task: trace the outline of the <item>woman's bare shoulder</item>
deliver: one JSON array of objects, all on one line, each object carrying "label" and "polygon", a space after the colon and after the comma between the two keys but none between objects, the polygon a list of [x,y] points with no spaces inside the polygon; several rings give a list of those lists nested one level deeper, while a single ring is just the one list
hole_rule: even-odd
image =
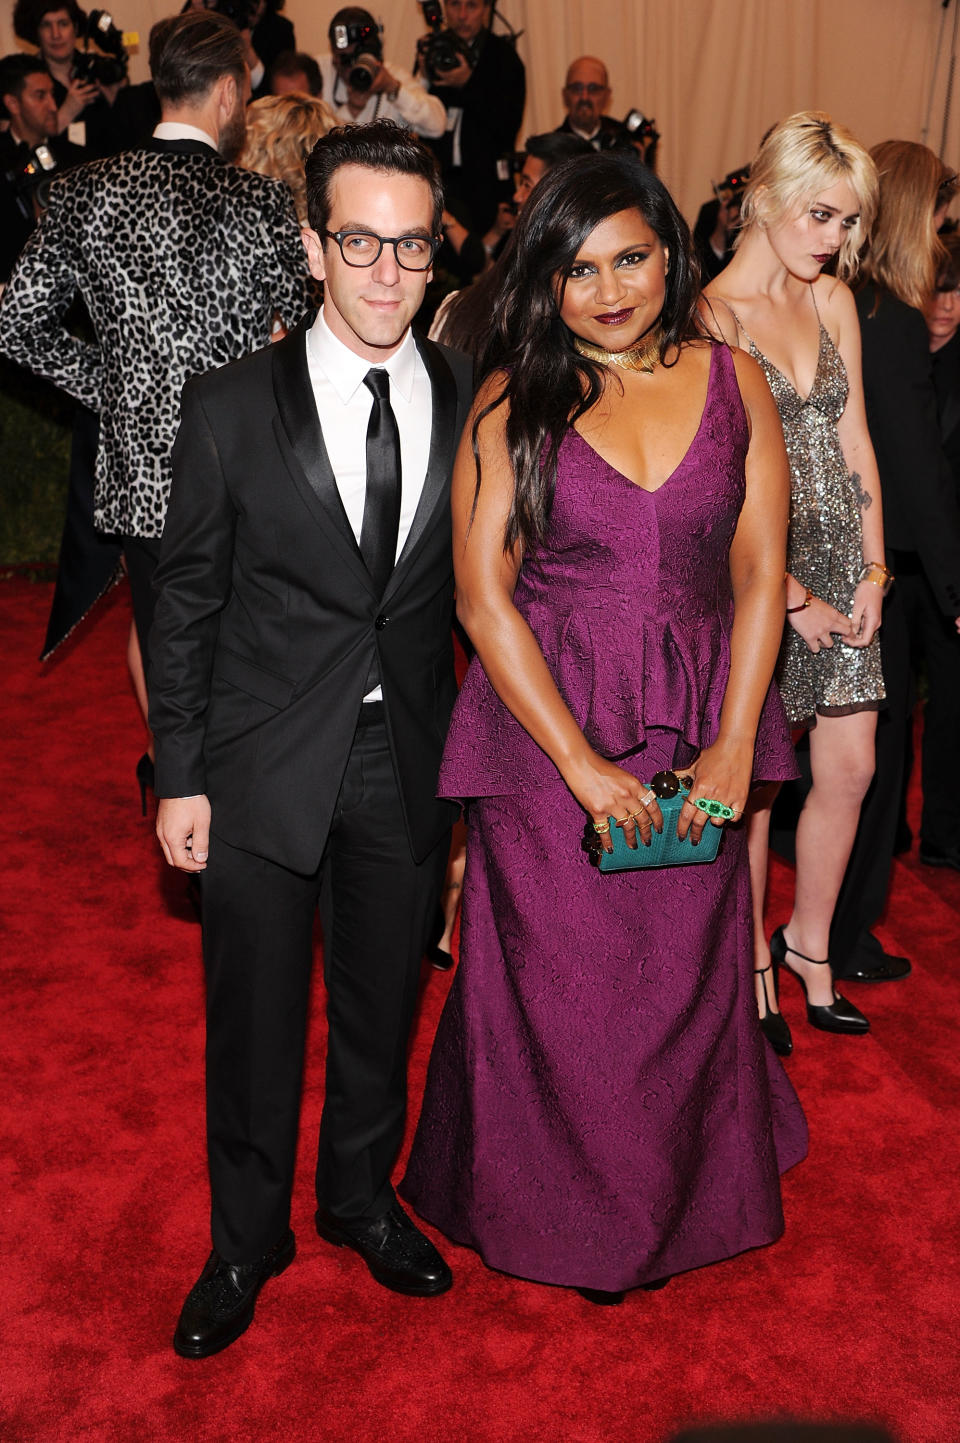
[{"label": "woman's bare shoulder", "polygon": [[721,341],[731,348],[736,348],[739,344],[739,329],[735,315],[729,302],[720,294],[709,288],[700,296],[699,307],[699,317],[709,334],[717,341]]},{"label": "woman's bare shoulder", "polygon": [[474,396],[469,424],[464,429],[468,432],[479,417],[479,433],[488,437],[502,434],[509,414],[510,406],[509,397],[506,393],[509,379],[509,372],[502,370],[496,370],[487,375],[480,384]]},{"label": "woman's bare shoulder", "polygon": [[814,294],[821,319],[835,316],[838,322],[848,321],[855,313],[856,305],[853,293],[846,283],[834,276],[821,274],[813,283]]},{"label": "woman's bare shoulder", "polygon": [[769,387],[763,370],[757,361],[744,349],[730,347],[739,386],[744,399],[757,393],[765,397],[770,397]]}]

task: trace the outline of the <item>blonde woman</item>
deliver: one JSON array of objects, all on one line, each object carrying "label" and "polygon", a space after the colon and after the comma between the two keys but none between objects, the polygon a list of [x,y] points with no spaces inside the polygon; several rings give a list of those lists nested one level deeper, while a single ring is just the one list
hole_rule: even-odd
[{"label": "blonde woman", "polygon": [[[902,786],[902,770],[914,696],[912,669],[919,652],[926,650],[928,673],[935,678],[926,707],[929,723],[942,748],[939,755],[925,749],[923,765],[924,808],[921,826],[920,858],[939,866],[960,866],[960,789],[955,762],[957,737],[938,717],[945,689],[956,695],[960,682],[960,512],[952,473],[942,448],[923,306],[930,301],[944,253],[935,229],[957,182],[930,149],[915,142],[886,141],[870,151],[880,174],[880,205],[870,249],[863,263],[865,283],[857,296],[863,348],[863,371],[868,420],[875,447],[883,496],[888,566],[897,578],[885,607],[882,640],[888,703],[878,734],[876,780],[866,803],[834,921],[830,951],[855,976],[898,977],[910,970],[906,959],[887,956],[870,930],[885,906]],[[930,651],[930,630],[937,622],[942,652]]]},{"label": "blonde woman", "polygon": [[[777,968],[784,964],[804,987],[809,1024],[827,1032],[861,1034],[870,1028],[866,1016],[836,992],[828,953],[831,921],[874,767],[876,714],[885,696],[877,634],[886,583],[879,481],[864,408],[858,319],[853,297],[845,282],[856,274],[858,252],[868,237],[877,202],[877,171],[868,154],[845,129],[820,112],[801,112],[775,126],[752,161],[734,259],[704,292],[714,324],[727,343],[747,349],[760,364],[780,412],[791,469],[791,515],[788,546],[787,617],[777,676],[791,724],[809,729],[812,784],[796,829],[796,893],[791,917],[765,945],[763,923],[770,811],[777,787],[755,791],[748,821],[754,899],[757,997],[763,1031],[782,1056],[793,1050],[790,1031],[777,1006]],[[837,276],[824,273],[835,257]]]},{"label": "blonde woman", "polygon": [[253,102],[246,111],[247,133],[245,147],[238,163],[243,167],[284,181],[292,192],[300,225],[306,224],[307,214],[304,172],[304,162],[317,140],[340,123],[324,101],[306,94],[292,92],[281,96],[268,96]]}]

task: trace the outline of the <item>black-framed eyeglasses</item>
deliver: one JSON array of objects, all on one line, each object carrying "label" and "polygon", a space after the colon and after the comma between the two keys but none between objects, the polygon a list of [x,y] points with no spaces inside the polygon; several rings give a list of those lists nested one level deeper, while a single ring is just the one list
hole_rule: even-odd
[{"label": "black-framed eyeglasses", "polygon": [[597,83],[566,83],[565,90],[573,94],[580,95],[585,94],[593,98],[606,91],[608,87],[606,85]]},{"label": "black-framed eyeglasses", "polygon": [[358,231],[343,231],[333,232],[326,230],[321,233],[336,242],[346,264],[359,268],[367,268],[373,266],[379,258],[385,245],[393,246],[397,263],[403,269],[415,272],[430,269],[443,238],[414,235],[399,237],[382,237],[373,233]]}]

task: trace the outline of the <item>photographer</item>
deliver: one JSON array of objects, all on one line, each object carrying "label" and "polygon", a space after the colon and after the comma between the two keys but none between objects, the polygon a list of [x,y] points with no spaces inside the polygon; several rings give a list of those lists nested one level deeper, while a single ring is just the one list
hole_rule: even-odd
[{"label": "photographer", "polygon": [[[53,79],[57,113],[56,133],[87,149],[91,157],[105,155],[114,148],[111,112],[118,92],[126,79],[127,59],[120,34],[107,13],[94,11],[88,19],[74,0],[17,0],[12,18],[17,37],[36,47]],[[77,41],[86,36],[86,47],[81,50]]]},{"label": "photographer", "polygon": [[0,59],[0,96],[10,128],[0,134],[0,283],[6,283],[17,258],[42,213],[49,178],[88,158],[83,149],[56,135],[57,113],[53,81],[41,59],[17,53]]},{"label": "photographer", "polygon": [[525,103],[525,69],[510,39],[491,33],[493,6],[488,0],[445,0],[443,13],[447,29],[436,29],[419,43],[418,69],[427,75],[432,93],[442,101],[446,111],[446,131],[433,147],[441,166],[448,207],[470,222],[470,229],[484,233],[496,220],[498,202],[509,195],[509,184],[498,177],[498,164],[514,150]]},{"label": "photographer", "polygon": [[714,185],[714,199],[701,206],[693,233],[693,240],[700,264],[704,284],[718,275],[732,259],[734,243],[740,222],[740,209],[744,189],[749,177],[749,166],[731,172],[718,184]]},{"label": "photographer", "polygon": [[317,58],[323,80],[323,96],[343,123],[365,123],[378,118],[394,120],[423,137],[434,138],[443,136],[446,114],[441,101],[427,91],[422,82],[395,64],[384,62],[381,31],[370,11],[351,5],[338,11],[330,22],[328,34],[332,53]]}]

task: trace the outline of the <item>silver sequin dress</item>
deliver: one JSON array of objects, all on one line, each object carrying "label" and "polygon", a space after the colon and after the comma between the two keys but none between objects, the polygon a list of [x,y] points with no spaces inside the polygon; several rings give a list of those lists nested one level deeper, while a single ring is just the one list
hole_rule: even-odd
[{"label": "silver sequin dress", "polygon": [[[859,573],[863,565],[861,516],[864,496],[858,475],[848,470],[836,428],[848,398],[847,374],[842,358],[821,321],[817,369],[809,395],[804,401],[780,370],[763,355],[739,321],[740,329],[749,342],[749,352],[762,367],[780,415],[791,472],[791,499],[788,544],[788,571],[815,595],[849,616]],[[840,715],[877,708],[885,696],[878,635],[866,648],[853,648],[835,640],[834,647],[813,654],[795,628],[787,623],[777,669],[778,683],[791,725],[814,724],[816,715]]]}]

